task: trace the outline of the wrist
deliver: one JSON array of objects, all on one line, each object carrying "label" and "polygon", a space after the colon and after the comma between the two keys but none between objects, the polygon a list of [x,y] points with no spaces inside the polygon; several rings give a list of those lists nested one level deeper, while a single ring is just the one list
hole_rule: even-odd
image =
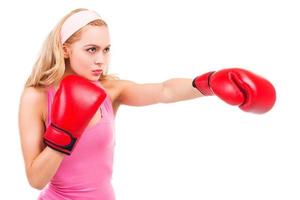
[{"label": "wrist", "polygon": [[55,150],[65,154],[70,155],[74,147],[77,140],[73,135],[64,130],[57,127],[52,124],[47,128],[43,138],[44,139],[44,143],[49,147]]},{"label": "wrist", "polygon": [[214,95],[214,93],[211,89],[209,84],[210,82],[210,78],[214,71],[211,71],[196,77],[193,81],[192,84],[194,88],[198,89],[199,92],[205,96],[210,96]]}]

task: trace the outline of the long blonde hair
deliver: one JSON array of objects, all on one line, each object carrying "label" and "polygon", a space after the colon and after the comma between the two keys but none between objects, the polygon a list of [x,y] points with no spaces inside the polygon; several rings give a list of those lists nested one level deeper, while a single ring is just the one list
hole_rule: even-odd
[{"label": "long blonde hair", "polygon": [[[83,8],[79,8],[72,11],[61,19],[61,20],[48,35],[42,47],[41,51],[30,75],[26,82],[25,87],[45,87],[59,82],[62,78],[64,74],[65,70],[65,61],[63,50],[63,46],[60,40],[60,34],[61,28],[63,24],[67,18],[75,13],[88,9]],[[66,45],[70,45],[79,39],[82,31],[82,27],[68,39],[64,44]],[[107,26],[107,23],[103,20],[98,19],[89,23],[88,25],[99,26]],[[105,71],[99,80],[108,79],[114,79],[117,78],[113,75],[108,75]]]}]

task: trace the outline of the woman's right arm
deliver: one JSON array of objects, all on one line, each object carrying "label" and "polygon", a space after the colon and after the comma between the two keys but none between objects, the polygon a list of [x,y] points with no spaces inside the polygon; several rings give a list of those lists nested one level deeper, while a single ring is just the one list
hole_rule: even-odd
[{"label": "woman's right arm", "polygon": [[19,129],[22,149],[25,165],[27,178],[31,186],[37,189],[43,189],[55,174],[60,164],[64,157],[64,154],[45,146],[43,142],[43,136],[45,131],[45,127],[43,117],[43,110],[45,103],[47,99],[44,91],[40,89],[30,87],[24,89],[21,97],[19,111]]}]

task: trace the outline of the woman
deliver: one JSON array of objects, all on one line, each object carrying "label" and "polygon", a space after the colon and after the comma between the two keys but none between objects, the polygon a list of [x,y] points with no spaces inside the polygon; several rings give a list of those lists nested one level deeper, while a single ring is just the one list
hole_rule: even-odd
[{"label": "woman", "polygon": [[120,105],[142,106],[159,103],[168,103],[191,99],[215,94],[229,104],[238,105],[243,111],[258,113],[264,113],[271,109],[275,101],[275,90],[271,83],[265,79],[246,70],[234,68],[221,70],[217,72],[209,72],[192,79],[170,79],[161,83],[149,84],[138,84],[131,81],[121,80],[107,73],[110,53],[110,39],[107,25],[96,12],[85,9],[76,9],[65,16],[47,37],[41,53],[25,86],[20,102],[19,124],[22,148],[28,181],[33,188],[43,189],[39,199],[100,199],[111,200],[115,198],[111,182],[114,146],[114,119]]}]

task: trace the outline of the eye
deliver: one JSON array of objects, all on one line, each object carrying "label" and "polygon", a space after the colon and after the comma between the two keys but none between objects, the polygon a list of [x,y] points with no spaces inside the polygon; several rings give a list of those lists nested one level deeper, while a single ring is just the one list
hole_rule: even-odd
[{"label": "eye", "polygon": [[105,48],[104,50],[106,53],[110,51],[110,47]]},{"label": "eye", "polygon": [[92,53],[96,52],[97,49],[94,47],[87,49],[88,52]]}]

